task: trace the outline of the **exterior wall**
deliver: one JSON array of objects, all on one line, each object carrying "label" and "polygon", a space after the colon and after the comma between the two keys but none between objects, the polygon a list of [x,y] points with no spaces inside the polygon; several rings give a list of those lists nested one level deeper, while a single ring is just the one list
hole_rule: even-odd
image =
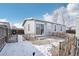
[{"label": "exterior wall", "polygon": [[[35,34],[37,36],[41,36],[52,35],[53,33],[54,32],[66,32],[66,27],[63,25],[53,23],[45,22],[38,21],[32,20],[28,21],[27,20],[25,24],[24,25],[24,33],[26,34]],[[36,24],[44,24],[44,34],[41,35],[37,35],[36,32]],[[30,30],[28,32],[28,23],[30,26]],[[56,27],[56,31],[55,29]],[[62,31],[61,30],[62,27]],[[32,36],[33,36],[34,35],[32,35]]]},{"label": "exterior wall", "polygon": [[66,26],[63,25],[62,28],[62,32],[66,32]]},{"label": "exterior wall", "polygon": [[[27,34],[34,34],[35,32],[35,22],[33,21],[26,21],[26,23],[24,25],[24,33]],[[29,25],[29,32],[28,29],[28,23]]]},{"label": "exterior wall", "polygon": [[55,28],[56,24],[52,24],[52,32],[55,32]]},{"label": "exterior wall", "polygon": [[61,27],[62,25],[57,24],[56,27],[56,32],[61,32]]},{"label": "exterior wall", "polygon": [[46,35],[51,35],[53,31],[54,27],[53,24],[49,23],[47,23],[46,26]]},{"label": "exterior wall", "polygon": [[[47,35],[50,35],[54,32],[66,32],[66,27],[63,25],[52,23],[54,24],[48,23],[47,24]],[[55,31],[55,29],[56,29],[56,30]]]},{"label": "exterior wall", "polygon": [[[50,35],[54,32],[66,32],[66,27],[63,25],[52,23],[54,24],[50,23],[47,23],[46,26],[46,35]],[[55,31],[55,29],[56,29],[56,30]]]},{"label": "exterior wall", "polygon": [[66,26],[64,25],[57,24],[56,27],[56,32],[66,32]]}]

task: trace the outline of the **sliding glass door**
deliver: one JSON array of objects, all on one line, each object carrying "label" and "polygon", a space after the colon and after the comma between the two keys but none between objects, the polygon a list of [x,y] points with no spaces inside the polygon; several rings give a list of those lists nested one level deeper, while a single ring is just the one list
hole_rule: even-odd
[{"label": "sliding glass door", "polygon": [[36,33],[37,35],[41,35],[44,34],[44,24],[36,24]]}]

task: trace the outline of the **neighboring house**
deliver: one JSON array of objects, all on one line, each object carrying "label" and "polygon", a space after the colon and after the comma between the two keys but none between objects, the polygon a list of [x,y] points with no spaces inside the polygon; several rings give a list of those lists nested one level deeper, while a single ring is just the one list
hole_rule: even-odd
[{"label": "neighboring house", "polygon": [[23,25],[24,27],[24,31],[25,35],[29,35],[28,34],[36,36],[45,36],[52,35],[53,32],[66,32],[66,26],[61,24],[58,24],[46,21],[39,20],[33,19],[27,19],[25,21],[24,19]]},{"label": "neighboring house", "polygon": [[3,47],[4,47],[6,42],[8,42],[8,40],[10,36],[10,24],[7,22],[0,22],[0,51],[1,51]]},{"label": "neighboring house", "polygon": [[6,42],[8,42],[9,37],[10,39],[11,33],[10,26],[9,22],[0,22],[0,26],[3,26],[5,28],[6,34]]}]

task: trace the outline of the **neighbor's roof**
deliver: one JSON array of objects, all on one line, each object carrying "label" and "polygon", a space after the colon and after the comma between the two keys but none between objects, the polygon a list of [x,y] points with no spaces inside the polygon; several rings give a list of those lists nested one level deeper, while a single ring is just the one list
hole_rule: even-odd
[{"label": "neighbor's roof", "polygon": [[0,25],[7,25],[9,28],[10,26],[9,22],[0,22]]},{"label": "neighbor's roof", "polygon": [[[33,21],[31,20],[35,21],[43,22],[47,23],[56,24],[58,23],[55,23],[47,21],[40,20],[34,19],[25,19],[22,25],[23,27],[26,21]],[[57,24],[59,25],[63,25],[64,24]],[[64,26],[65,26],[66,25],[64,25]]]},{"label": "neighbor's roof", "polygon": [[9,24],[9,22],[0,22],[0,24]]}]

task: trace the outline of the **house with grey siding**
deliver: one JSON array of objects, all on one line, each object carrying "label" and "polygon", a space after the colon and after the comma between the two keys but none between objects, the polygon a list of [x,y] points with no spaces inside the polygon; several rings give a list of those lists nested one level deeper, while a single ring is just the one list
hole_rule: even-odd
[{"label": "house with grey siding", "polygon": [[23,24],[22,24],[24,28],[24,34],[26,35],[30,34],[28,35],[35,36],[45,36],[52,35],[52,33],[59,32],[66,32],[66,26],[62,24],[59,24],[51,22],[41,20],[31,19],[27,19],[25,20],[24,20]]}]

